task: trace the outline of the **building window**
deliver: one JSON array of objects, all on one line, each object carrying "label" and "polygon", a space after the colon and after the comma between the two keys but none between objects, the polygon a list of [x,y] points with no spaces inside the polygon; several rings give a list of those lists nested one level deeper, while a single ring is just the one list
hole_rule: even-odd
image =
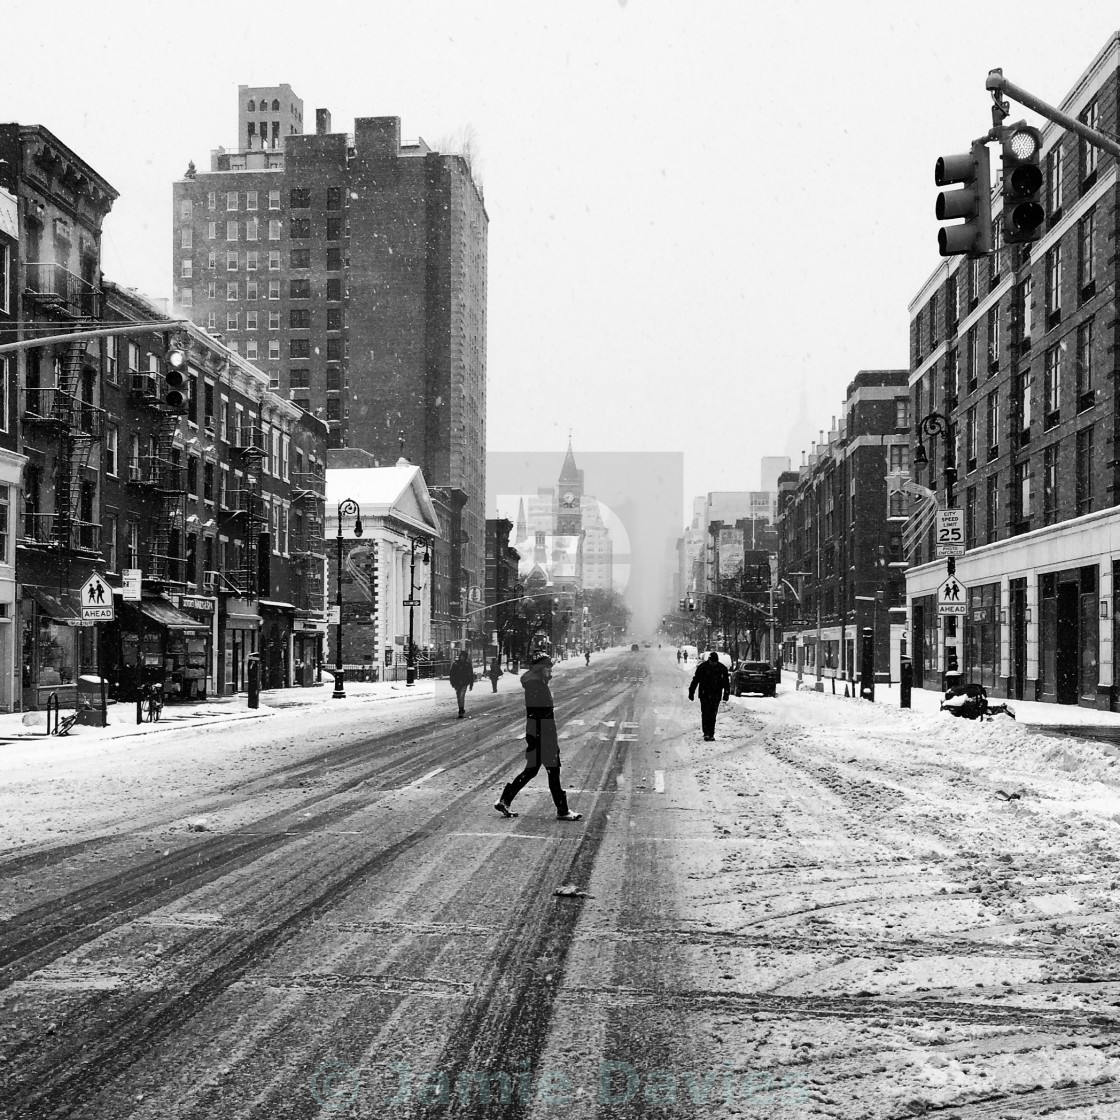
[{"label": "building window", "polygon": [[928,348],[931,352],[937,345],[937,331],[936,327],[937,305],[937,297],[935,292],[931,297],[927,312],[928,320]]},{"label": "building window", "polygon": [[193,203],[191,199],[187,198],[180,201],[180,216],[181,220],[189,221],[193,215]]},{"label": "building window", "polygon": [[310,279],[294,279],[290,281],[290,299],[309,299],[311,295]]},{"label": "building window", "polygon": [[331,241],[336,241],[340,239],[341,233],[341,217],[334,216],[326,218],[326,240]]},{"label": "building window", "polygon": [[208,209],[212,211],[216,209],[216,191],[210,191],[207,196],[208,202]]},{"label": "building window", "polygon": [[1078,431],[1076,438],[1076,487],[1075,492],[1076,514],[1080,515],[1092,512],[1093,486],[1093,438],[1094,428],[1090,426]]},{"label": "building window", "polygon": [[269,250],[269,270],[272,271],[280,270],[280,254],[279,250]]},{"label": "building window", "polygon": [[246,252],[246,271],[256,271],[258,267],[258,254],[256,250]]},{"label": "building window", "polygon": [[258,312],[255,310],[248,310],[246,313],[246,330],[256,330],[258,326]]},{"label": "building window", "polygon": [[[1083,188],[1091,187],[1097,169],[1099,157],[1099,151],[1097,147],[1082,137],[1079,141],[1080,149],[1080,163],[1081,179]],[[1099,100],[1095,97],[1086,107],[1079,116],[1079,120],[1090,128],[1099,131]]]},{"label": "building window", "polygon": [[[342,313],[340,308],[332,308],[327,310],[326,315],[326,326],[327,330],[342,330]],[[900,427],[908,427],[908,422],[895,424]],[[901,403],[904,407],[907,402],[903,401]]]},{"label": "building window", "polygon": [[306,389],[310,387],[310,371],[307,369],[291,369],[289,377],[290,387],[294,389],[298,388],[302,389]]},{"label": "building window", "polygon": [[342,266],[341,263],[341,250],[338,248],[328,248],[326,255],[326,267],[328,271],[340,271]]},{"label": "building window", "polygon": [[135,343],[130,342],[128,345],[128,369],[130,373],[138,373],[140,370],[140,347]]},{"label": "building window", "polygon": [[1000,351],[1000,310],[998,304],[989,309],[987,315],[987,356],[989,373],[997,371],[999,367]]},{"label": "building window", "polygon": [[946,311],[947,333],[951,335],[955,329],[958,318],[958,273],[950,276],[946,286]]},{"label": "building window", "polygon": [[190,258],[181,260],[181,279],[188,279],[192,278],[193,270],[193,262]]},{"label": "building window", "polygon": [[1049,348],[1045,355],[1043,395],[1044,393],[1044,425],[1049,427],[1058,420],[1057,414],[1060,408],[1060,390],[1061,370],[1060,357],[1061,345]]},{"label": "building window", "polygon": [[309,188],[292,188],[290,192],[290,206],[292,209],[305,208],[309,208],[311,204],[311,192]]},{"label": "building window", "polygon": [[207,236],[209,240],[214,240],[217,236],[217,223],[214,221],[210,221],[207,226]]},{"label": "building window", "polygon": [[269,221],[269,240],[279,240],[281,236],[281,221],[273,219]]},{"label": "building window", "polygon": [[[217,313],[213,311],[209,311],[207,314],[207,324],[206,329],[210,331],[216,330],[217,320]],[[213,294],[211,291],[211,298],[213,298]]]},{"label": "building window", "polygon": [[181,248],[187,249],[191,249],[193,245],[193,229],[189,226],[184,226],[181,230]]},{"label": "building window", "polygon": [[193,306],[193,289],[188,287],[181,290],[179,296],[179,301],[182,308],[189,308]]},{"label": "building window", "polygon": [[970,549],[976,547],[976,486],[969,486],[966,491],[965,512],[965,548]]},{"label": "building window", "polygon": [[326,402],[327,418],[330,421],[337,421],[341,419],[341,403],[340,398],[334,397],[328,397]]},{"label": "building window", "polygon": [[239,329],[239,313],[235,312],[227,313],[227,330],[235,331]]},{"label": "building window", "polygon": [[1024,460],[1016,465],[1016,482],[1015,491],[1017,499],[1017,513],[1020,521],[1026,521],[1031,515],[1031,481],[1029,469],[1029,460]]},{"label": "building window", "polygon": [[114,424],[106,424],[104,445],[105,451],[105,469],[107,475],[115,477],[118,473],[118,452],[119,430],[118,426]]},{"label": "building window", "polygon": [[238,267],[239,253],[235,250],[231,251],[227,251],[227,271],[237,271]]},{"label": "building window", "polygon": [[280,208],[280,189],[274,189],[269,191],[269,211],[278,211]]},{"label": "building window", "polygon": [[[102,546],[107,570],[111,572],[117,572],[117,517],[113,515],[106,515],[103,519]],[[0,523],[6,528],[6,515],[0,514]]]},{"label": "building window", "polygon": [[999,485],[998,473],[994,472],[986,479],[986,518],[985,522],[986,538],[986,543],[992,543],[997,539],[998,531]]},{"label": "building window", "polygon": [[258,240],[259,232],[259,222],[255,219],[250,219],[245,224],[245,237],[247,240],[254,241]]},{"label": "building window", "polygon": [[1085,300],[1095,295],[1096,260],[1095,255],[1095,209],[1090,209],[1078,223],[1078,284],[1080,299]]},{"label": "building window", "polygon": [[326,388],[328,392],[335,391],[340,391],[342,387],[342,376],[340,367],[336,366],[328,366],[326,372]]},{"label": "building window", "polygon": [[966,471],[976,470],[977,462],[977,437],[978,425],[976,409],[974,405],[966,411],[965,424]]},{"label": "building window", "polygon": [[310,238],[311,234],[311,222],[309,218],[291,219],[289,229],[289,237],[295,239],[303,239]]},{"label": "building window", "polygon": [[280,300],[280,280],[270,280],[269,285],[268,296],[269,300]]},{"label": "building window", "polygon": [[1043,518],[1044,524],[1050,524],[1058,519],[1058,476],[1059,446],[1055,444],[1043,450]]},{"label": "building window", "polygon": [[987,414],[986,433],[987,455],[989,461],[998,455],[999,433],[999,393],[998,388],[987,395]]},{"label": "building window", "polygon": [[[1015,383],[1015,401],[1020,422],[1019,424],[1020,432],[1024,434],[1028,433],[1032,422],[1031,401],[1033,382],[1032,374],[1028,369],[1017,376]],[[1024,442],[1020,435],[1020,443]]]},{"label": "building window", "polygon": [[1002,222],[994,222],[992,230],[992,247],[989,283],[989,290],[994,289],[999,282],[1006,259],[1006,250],[1003,239]]},{"label": "building window", "polygon": [[211,271],[216,269],[216,263],[217,255],[215,251],[209,251],[207,255],[207,268]]},{"label": "building window", "polygon": [[967,332],[965,345],[966,357],[966,377],[969,393],[976,389],[978,374],[978,326],[974,325]]},{"label": "building window", "polygon": [[310,355],[310,339],[296,339],[294,338],[289,340],[290,350],[290,357],[298,359],[309,359]]},{"label": "building window", "polygon": [[1076,337],[1076,350],[1075,367],[1077,406],[1078,410],[1094,404],[1093,363],[1094,320],[1089,318],[1078,326]]},{"label": "building window", "polygon": [[291,329],[310,329],[310,309],[290,309],[290,321],[289,325]]},{"label": "building window", "polygon": [[231,301],[239,299],[238,292],[238,284],[235,282],[231,282],[227,284],[227,300]]},{"label": "building window", "polygon": [[226,241],[234,241],[238,240],[239,228],[239,222],[226,222]]},{"label": "building window", "polygon": [[231,191],[227,192],[226,207],[227,211],[238,211],[239,196],[237,191]]},{"label": "building window", "polygon": [[255,361],[258,359],[258,344],[256,340],[250,339],[246,341],[245,357],[248,361]]},{"label": "building window", "polygon": [[1063,204],[1063,169],[1062,146],[1060,142],[1055,144],[1046,157],[1047,166],[1046,170],[1048,189],[1048,202],[1050,221],[1054,222],[1060,217]]},{"label": "building window", "polygon": [[310,248],[306,247],[300,248],[292,248],[290,252],[290,267],[303,269],[310,267]]},{"label": "building window", "polygon": [[211,280],[207,282],[207,297],[210,301],[216,299],[216,281]]},{"label": "building window", "polygon": [[278,361],[280,358],[280,341],[277,339],[269,339],[269,351],[268,356],[270,361]]},{"label": "building window", "polygon": [[256,211],[258,208],[258,191],[246,191],[246,205],[245,207],[247,211]]},{"label": "building window", "polygon": [[257,299],[259,290],[257,280],[250,280],[246,282],[246,299],[251,300]]},{"label": "building window", "polygon": [[341,209],[341,188],[336,186],[327,187],[326,196],[326,211],[336,211]]},{"label": "building window", "polygon": [[1045,295],[1047,318],[1047,326],[1052,326],[1055,317],[1060,318],[1061,302],[1062,262],[1062,247],[1060,243],[1052,247],[1046,254],[1046,280]]},{"label": "building window", "polygon": [[951,411],[956,408],[959,391],[959,366],[957,350],[953,349],[946,352],[946,360],[943,386],[946,411]]},{"label": "building window", "polygon": [[268,311],[269,318],[268,329],[278,331],[280,328],[280,312],[278,311]]},{"label": "building window", "polygon": [[1030,341],[1033,325],[1032,309],[1033,289],[1033,278],[1028,277],[1019,285],[1019,295],[1022,326],[1022,336],[1025,341]]},{"label": "building window", "polygon": [[326,299],[329,301],[341,301],[341,281],[338,279],[328,279],[326,283]]},{"label": "building window", "polygon": [[213,462],[206,462],[203,467],[203,499],[208,502],[214,502],[214,497],[215,466]]},{"label": "building window", "polygon": [[326,356],[328,361],[341,361],[343,358],[343,342],[341,338],[328,338],[326,345]]}]

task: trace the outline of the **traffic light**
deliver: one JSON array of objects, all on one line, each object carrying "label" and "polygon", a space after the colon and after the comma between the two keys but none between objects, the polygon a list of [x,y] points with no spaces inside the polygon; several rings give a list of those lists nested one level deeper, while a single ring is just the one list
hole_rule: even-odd
[{"label": "traffic light", "polygon": [[169,340],[165,360],[166,367],[165,380],[166,389],[164,399],[166,405],[171,409],[177,411],[185,410],[187,402],[187,353],[179,337],[172,336]]},{"label": "traffic light", "polygon": [[695,601],[689,598],[688,605],[688,610],[694,613],[695,609]]},{"label": "traffic light", "polygon": [[686,609],[686,599],[682,598],[679,601],[679,611],[683,613]]},{"label": "traffic light", "polygon": [[962,189],[939,193],[934,210],[939,221],[964,218],[965,222],[940,229],[938,235],[940,256],[965,255],[974,258],[985,256],[992,251],[991,207],[990,202],[990,166],[988,150],[984,141],[975,141],[969,153],[937,158],[935,169],[935,183],[939,186],[960,183]]},{"label": "traffic light", "polygon": [[1020,123],[1002,128],[1003,185],[1002,189],[1004,241],[1011,244],[1033,242],[1041,236],[1045,212],[1040,200],[1044,177],[1040,166],[1042,140],[1040,130]]}]

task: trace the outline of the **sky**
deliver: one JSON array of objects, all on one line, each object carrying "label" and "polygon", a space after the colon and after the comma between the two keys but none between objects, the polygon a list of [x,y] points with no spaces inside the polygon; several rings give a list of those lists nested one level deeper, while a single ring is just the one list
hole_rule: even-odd
[{"label": "sky", "polygon": [[[170,17],[163,6],[110,0],[97,6],[59,0],[47,20],[34,5],[7,5],[2,24],[9,49],[0,79],[2,118],[49,127],[122,193],[104,227],[103,270],[110,279],[159,297],[171,291],[171,183],[191,161],[208,168],[211,148],[235,145],[237,85],[289,83],[303,100],[309,128],[318,107],[331,109],[334,129],[352,131],[354,116],[399,115],[403,136],[437,144],[469,127],[475,134],[489,220],[488,450],[565,450],[570,429],[575,452],[683,454],[685,510],[704,491],[758,489],[763,455],[789,455],[795,464],[841,411],[846,386],[859,370],[907,366],[908,303],[937,265],[934,164],[939,155],[962,152],[992,125],[986,72],[1000,65],[1009,79],[1050,103],[1058,103],[1120,24],[1120,9],[1108,3],[941,6],[926,3],[631,0],[338,2],[326,5],[199,0]],[[1013,119],[1041,120],[1013,105]]]}]

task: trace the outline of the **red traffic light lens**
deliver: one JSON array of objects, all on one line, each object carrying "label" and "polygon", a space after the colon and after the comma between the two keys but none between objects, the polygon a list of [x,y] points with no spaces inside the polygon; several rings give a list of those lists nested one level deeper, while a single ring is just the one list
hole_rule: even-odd
[{"label": "red traffic light lens", "polygon": [[1018,232],[1029,232],[1039,227],[1045,219],[1045,213],[1041,205],[1032,201],[1025,201],[1011,207],[1007,216],[1014,230]]}]

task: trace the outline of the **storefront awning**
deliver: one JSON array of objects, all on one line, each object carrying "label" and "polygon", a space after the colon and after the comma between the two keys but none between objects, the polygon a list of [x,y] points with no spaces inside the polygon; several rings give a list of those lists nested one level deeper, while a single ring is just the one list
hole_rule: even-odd
[{"label": "storefront awning", "polygon": [[285,610],[294,612],[298,609],[294,604],[286,602],[280,601],[259,600],[259,606],[263,608],[275,610]]},{"label": "storefront awning", "polygon": [[142,614],[168,629],[198,631],[205,631],[209,629],[208,625],[182,613],[165,601],[148,599],[135,605]]},{"label": "storefront awning", "polygon": [[227,628],[238,629],[257,629],[262,625],[262,620],[255,603],[251,603],[233,598],[229,598],[225,600],[224,619],[224,624]]},{"label": "storefront awning", "polygon": [[81,611],[77,592],[70,589],[45,588],[24,584],[25,591],[29,592],[39,606],[41,611],[52,619],[62,622],[73,622],[81,619]]}]

